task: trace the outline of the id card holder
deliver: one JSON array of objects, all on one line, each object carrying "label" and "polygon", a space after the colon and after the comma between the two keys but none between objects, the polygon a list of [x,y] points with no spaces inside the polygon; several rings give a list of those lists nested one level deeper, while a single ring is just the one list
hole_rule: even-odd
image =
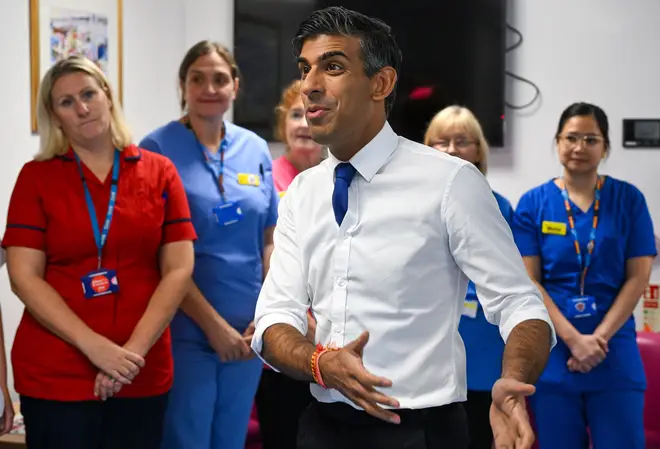
[{"label": "id card holder", "polygon": [[223,203],[212,209],[212,211],[219,226],[229,226],[235,224],[239,222],[243,219],[243,213],[240,206],[239,202],[230,201]]},{"label": "id card holder", "polygon": [[82,277],[82,285],[85,298],[89,299],[119,292],[119,286],[115,270],[99,269],[101,270],[94,271]]},{"label": "id card holder", "polygon": [[478,309],[478,301],[474,300],[464,300],[463,306],[462,315],[463,316],[473,319],[477,317]]},{"label": "id card holder", "polygon": [[597,308],[595,298],[592,296],[579,296],[569,300],[568,314],[568,318],[576,319],[590,317],[596,314]]}]

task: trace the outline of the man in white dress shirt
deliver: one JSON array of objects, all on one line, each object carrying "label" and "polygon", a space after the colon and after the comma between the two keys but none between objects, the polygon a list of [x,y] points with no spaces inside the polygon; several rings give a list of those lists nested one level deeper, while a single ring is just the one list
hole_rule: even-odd
[{"label": "man in white dress shirt", "polygon": [[[386,24],[356,12],[333,6],[316,12],[301,24],[293,45],[303,81],[302,94],[312,139],[329,148],[330,157],[321,164],[298,175],[281,201],[271,266],[258,301],[252,347],[271,366],[291,376],[311,382],[315,401],[301,418],[298,444],[301,449],[363,449],[367,448],[464,449],[469,445],[462,401],[466,400],[465,350],[457,329],[469,278],[474,281],[488,320],[498,325],[506,342],[502,378],[494,385],[491,418],[497,448],[529,448],[534,440],[524,403],[544,367],[556,336],[538,290],[530,280],[488,183],[473,165],[396,135],[385,120],[393,104],[401,54]],[[317,320],[315,346],[305,338],[309,307]]]}]

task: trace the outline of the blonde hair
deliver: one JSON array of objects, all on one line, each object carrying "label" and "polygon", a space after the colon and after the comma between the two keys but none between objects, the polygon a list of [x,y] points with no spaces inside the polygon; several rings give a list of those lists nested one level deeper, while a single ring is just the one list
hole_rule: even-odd
[{"label": "blonde hair", "polygon": [[292,107],[299,98],[300,100],[301,90],[301,80],[294,80],[282,92],[280,101],[275,110],[276,118],[276,122],[274,131],[276,139],[282,142],[286,143],[286,117]]},{"label": "blonde hair", "polygon": [[468,109],[464,107],[453,105],[442,110],[435,115],[429,124],[424,137],[424,144],[429,145],[434,138],[445,133],[451,129],[458,129],[464,131],[473,139],[477,141],[477,146],[479,157],[479,162],[474,165],[485,175],[487,172],[487,164],[489,147],[480,124],[472,112]]},{"label": "blonde hair", "polygon": [[48,70],[41,82],[37,98],[37,122],[40,139],[40,149],[34,159],[43,161],[51,159],[56,156],[66,154],[70,146],[68,138],[56,124],[53,115],[52,90],[54,85],[61,77],[73,73],[83,73],[93,78],[111,102],[111,118],[110,129],[113,145],[121,151],[132,143],[132,137],[124,118],[119,102],[104,73],[98,66],[88,59],[81,56],[71,56],[59,61]]}]

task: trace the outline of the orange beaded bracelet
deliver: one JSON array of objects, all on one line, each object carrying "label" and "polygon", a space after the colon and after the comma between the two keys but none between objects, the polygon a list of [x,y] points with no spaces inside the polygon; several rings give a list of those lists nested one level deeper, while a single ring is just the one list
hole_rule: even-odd
[{"label": "orange beaded bracelet", "polygon": [[320,357],[327,352],[338,350],[340,348],[329,347],[325,347],[317,343],[316,349],[311,358],[310,365],[311,370],[314,381],[323,388],[327,388],[326,384],[323,381],[320,370],[319,361]]}]

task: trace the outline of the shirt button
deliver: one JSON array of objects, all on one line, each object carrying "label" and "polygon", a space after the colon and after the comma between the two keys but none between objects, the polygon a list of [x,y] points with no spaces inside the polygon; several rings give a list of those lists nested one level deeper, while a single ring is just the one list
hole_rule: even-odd
[{"label": "shirt button", "polygon": [[346,280],[342,278],[339,278],[337,281],[337,286],[342,287],[344,287],[346,284]]},{"label": "shirt button", "polygon": [[338,328],[336,328],[334,332],[337,334],[340,334],[341,332],[342,331]]}]

